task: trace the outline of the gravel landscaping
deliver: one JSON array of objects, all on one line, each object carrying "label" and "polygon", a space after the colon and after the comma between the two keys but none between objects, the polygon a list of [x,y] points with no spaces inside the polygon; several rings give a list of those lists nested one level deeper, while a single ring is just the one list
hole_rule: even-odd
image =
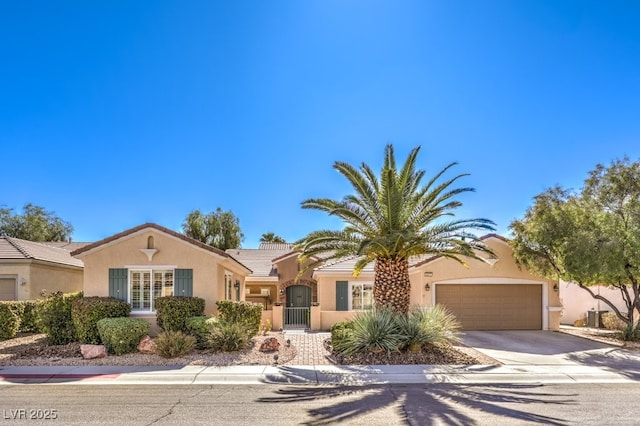
[{"label": "gravel landscaping", "polygon": [[[31,334],[0,342],[0,365],[27,366],[39,365],[44,366],[134,366],[138,365],[151,366],[178,366],[190,365],[213,366],[248,365],[274,365],[274,354],[278,355],[278,364],[303,365],[302,357],[298,356],[300,348],[296,348],[294,344],[287,346],[286,339],[281,332],[272,332],[264,336],[256,336],[248,348],[237,352],[226,352],[214,353],[204,350],[196,350],[184,357],[167,359],[157,355],[134,353],[119,356],[111,355],[104,358],[85,360],[80,356],[80,343],[73,343],[65,345],[47,345],[45,334]],[[397,354],[377,354],[365,353],[348,358],[333,355],[328,340],[321,350],[331,363],[340,364],[366,364],[370,365],[391,364],[497,364],[495,360],[484,356],[471,348],[462,346],[448,347],[429,347],[419,353]],[[259,349],[262,342],[269,337],[275,337],[281,345],[277,352],[262,353]]]}]

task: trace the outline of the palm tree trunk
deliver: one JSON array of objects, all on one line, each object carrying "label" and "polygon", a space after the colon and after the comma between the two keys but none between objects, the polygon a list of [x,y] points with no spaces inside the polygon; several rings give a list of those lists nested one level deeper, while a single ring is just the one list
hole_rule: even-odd
[{"label": "palm tree trunk", "polygon": [[408,260],[404,258],[399,257],[397,258],[377,258],[375,265],[375,270],[374,287],[373,291],[375,306],[378,308],[389,308],[400,313],[407,313],[409,309],[410,299],[410,284],[408,268]]}]

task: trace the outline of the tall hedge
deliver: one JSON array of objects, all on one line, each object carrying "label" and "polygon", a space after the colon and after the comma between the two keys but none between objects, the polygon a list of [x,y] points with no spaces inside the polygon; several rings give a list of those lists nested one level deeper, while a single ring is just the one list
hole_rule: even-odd
[{"label": "tall hedge", "polygon": [[10,302],[0,302],[0,340],[4,340],[11,339],[15,337],[19,329],[20,325],[20,317],[16,313],[14,308]]},{"label": "tall hedge", "polygon": [[205,300],[198,297],[172,296],[160,297],[155,299],[156,317],[157,323],[159,327],[166,331],[175,331],[188,332],[186,322],[188,318],[198,316],[203,316],[205,307]]},{"label": "tall hedge", "polygon": [[238,323],[245,327],[249,335],[249,339],[257,335],[259,331],[262,318],[263,305],[254,303],[237,301],[218,301],[216,304],[218,308],[218,319],[227,323]]},{"label": "tall hedge", "polygon": [[99,332],[97,326],[98,321],[105,318],[128,317],[132,308],[127,302],[111,297],[83,297],[73,301],[71,314],[77,340],[81,343],[94,344],[101,344]]},{"label": "tall hedge", "polygon": [[47,334],[48,343],[54,345],[66,344],[74,341],[76,336],[71,314],[71,310],[73,301],[82,297],[82,292],[64,294],[60,292],[46,294],[44,299],[39,302],[36,309],[38,318],[38,326],[42,332]]}]

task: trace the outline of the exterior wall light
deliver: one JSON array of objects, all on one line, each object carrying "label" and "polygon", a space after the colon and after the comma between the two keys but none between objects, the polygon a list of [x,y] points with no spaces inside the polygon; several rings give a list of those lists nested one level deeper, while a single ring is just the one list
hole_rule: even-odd
[{"label": "exterior wall light", "polygon": [[429,283],[426,283],[424,287],[424,288],[426,291],[430,291],[430,287]]},{"label": "exterior wall light", "polygon": [[558,292],[559,290],[558,284],[554,284],[553,288],[554,292]]}]

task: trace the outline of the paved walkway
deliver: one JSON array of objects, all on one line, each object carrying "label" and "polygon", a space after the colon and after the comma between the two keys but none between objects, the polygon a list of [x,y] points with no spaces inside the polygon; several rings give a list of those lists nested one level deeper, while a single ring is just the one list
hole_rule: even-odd
[{"label": "paved walkway", "polygon": [[298,352],[293,362],[297,365],[333,365],[327,357],[328,353],[324,347],[324,341],[329,338],[331,334],[327,332],[311,332],[307,333],[303,331],[285,331],[284,334],[285,339],[289,339]]}]

